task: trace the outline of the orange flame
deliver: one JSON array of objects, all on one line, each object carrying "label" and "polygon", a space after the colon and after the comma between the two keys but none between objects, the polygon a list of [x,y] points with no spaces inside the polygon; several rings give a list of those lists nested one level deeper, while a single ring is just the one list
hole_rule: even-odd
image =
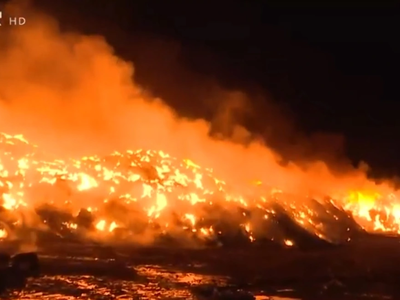
[{"label": "orange flame", "polygon": [[[269,205],[273,199],[279,202],[298,224],[322,238],[328,238],[321,230],[321,224],[316,223],[315,218],[318,213],[305,200],[299,203],[278,198],[284,194],[278,189],[260,190],[260,184],[248,187],[254,190],[252,199],[247,199],[225,181],[215,178],[210,169],[205,169],[187,159],[178,160],[161,151],[137,151],[115,152],[108,157],[86,156],[79,160],[71,159],[67,161],[56,159],[52,160],[38,159],[38,148],[32,146],[21,136],[13,136],[0,134],[0,146],[3,151],[0,155],[0,180],[2,208],[10,212],[26,211],[47,203],[63,209],[70,209],[76,212],[83,208],[97,217],[94,228],[99,234],[111,234],[118,228],[128,228],[130,221],[117,220],[104,207],[114,199],[125,206],[128,210],[130,206],[139,207],[147,215],[149,224],[156,223],[166,230],[170,229],[171,213],[178,213],[182,223],[182,228],[205,237],[215,234],[213,227],[200,225],[203,219],[202,210],[198,210],[198,205],[206,204],[210,207],[220,204],[245,208],[251,211],[257,209],[264,211],[263,218],[267,219],[277,213]],[[395,233],[400,233],[400,211],[397,199],[393,194],[383,197],[379,194],[355,191],[340,199],[330,200],[332,204],[350,212],[359,224],[368,231],[377,231]],[[250,241],[256,241],[252,221],[241,224]],[[52,193],[59,192],[63,187],[74,196],[57,195],[67,199],[63,202],[51,197]],[[75,223],[65,223],[70,230],[78,230],[79,226]],[[293,240],[283,239],[285,246],[294,246]],[[7,232],[3,229],[0,233],[0,238],[6,238]],[[74,199],[81,199],[77,195],[85,195],[85,202]],[[102,199],[102,205],[98,203],[96,199]],[[243,217],[247,217],[247,213],[243,211]],[[46,189],[50,194],[43,193]],[[93,204],[85,206],[86,202]],[[25,151],[21,151],[23,145]]]},{"label": "orange flame", "polygon": [[[362,171],[353,169],[343,175],[334,175],[324,162],[316,162],[300,166],[293,163],[282,166],[279,156],[262,142],[252,138],[246,129],[237,125],[226,107],[217,116],[218,122],[232,129],[231,139],[210,139],[211,125],[204,120],[190,120],[178,117],[173,109],[158,99],[153,99],[132,80],[134,70],[132,64],[117,57],[101,37],[62,33],[53,20],[29,14],[29,25],[22,29],[8,28],[1,34],[0,65],[0,128],[7,133],[24,133],[16,135],[0,134],[0,190],[1,200],[0,221],[13,224],[10,228],[25,226],[44,228],[43,220],[38,211],[44,206],[58,209],[74,217],[70,220],[59,220],[62,226],[73,232],[89,232],[99,238],[118,237],[138,238],[139,224],[158,232],[175,233],[180,230],[205,238],[221,235],[225,229],[222,217],[236,222],[251,241],[270,234],[272,225],[268,222],[278,217],[281,209],[300,226],[319,237],[328,239],[333,237],[331,223],[343,223],[339,214],[346,210],[367,231],[400,233],[399,202],[393,190],[386,185],[378,185],[368,180]],[[247,98],[243,93],[218,90],[215,94],[236,111]],[[46,226],[53,229],[54,223],[45,221]],[[281,242],[287,244],[288,237],[282,237]],[[29,143],[25,136],[41,147]],[[24,8],[24,15],[28,17],[29,10]]]}]

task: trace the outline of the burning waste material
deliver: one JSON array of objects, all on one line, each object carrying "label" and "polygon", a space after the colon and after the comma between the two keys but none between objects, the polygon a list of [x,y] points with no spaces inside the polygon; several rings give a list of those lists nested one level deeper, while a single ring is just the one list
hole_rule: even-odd
[{"label": "burning waste material", "polygon": [[302,247],[306,244],[347,243],[355,234],[365,231],[383,231],[398,234],[400,224],[396,212],[396,200],[391,195],[384,199],[366,198],[360,192],[356,203],[352,194],[343,199],[324,198],[319,200],[286,194],[276,189],[263,186],[260,182],[249,183],[248,194],[238,194],[230,183],[214,177],[212,170],[200,166],[188,159],[179,160],[161,151],[143,150],[116,152],[104,157],[88,156],[79,159],[61,160],[41,152],[39,147],[31,144],[21,135],[13,136],[2,133],[0,137],[0,154],[1,220],[0,240],[25,240],[37,236],[38,243],[59,238],[75,240],[88,240],[107,243],[139,243],[156,244],[169,242],[178,243],[182,246],[198,246],[242,243],[275,242],[287,247],[296,246]]},{"label": "burning waste material", "polygon": [[182,246],[211,246],[235,243],[276,243],[287,247],[346,242],[359,232],[382,232],[398,234],[400,227],[400,212],[397,198],[386,184],[378,185],[368,180],[364,172],[352,169],[346,174],[335,175],[324,162],[309,163],[306,167],[293,163],[282,166],[280,157],[259,139],[254,138],[244,127],[236,124],[234,115],[247,104],[245,94],[212,88],[212,98],[219,99],[214,117],[220,128],[226,126],[232,134],[223,138],[210,137],[213,124],[205,120],[180,117],[176,111],[161,100],[150,95],[134,82],[134,65],[116,56],[103,37],[63,32],[54,19],[13,3],[6,9],[21,11],[29,18],[29,25],[20,30],[9,28],[1,35],[0,114],[0,152],[0,239],[6,243],[18,241],[31,247],[54,240],[93,241],[108,244],[151,244],[176,243]]}]

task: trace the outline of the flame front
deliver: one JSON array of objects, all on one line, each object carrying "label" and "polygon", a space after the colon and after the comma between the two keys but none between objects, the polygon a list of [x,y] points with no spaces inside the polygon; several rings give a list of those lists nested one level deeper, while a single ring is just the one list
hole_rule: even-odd
[{"label": "flame front", "polygon": [[[40,152],[38,147],[30,144],[21,135],[13,136],[2,133],[0,137],[0,180],[2,207],[0,214],[0,221],[8,225],[0,229],[0,239],[8,238],[9,232],[23,226],[44,227],[51,230],[67,229],[71,232],[85,232],[101,238],[114,237],[129,238],[150,228],[153,234],[187,232],[199,238],[208,239],[221,235],[227,227],[222,225],[227,220],[231,227],[234,222],[246,237],[253,242],[260,238],[281,239],[281,243],[289,247],[295,245],[293,241],[282,235],[277,234],[272,225],[264,226],[267,221],[277,216],[277,209],[281,209],[295,222],[303,228],[321,238],[329,240],[333,238],[332,223],[347,224],[340,215],[345,213],[345,219],[350,216],[364,229],[371,232],[381,232],[400,233],[400,208],[399,203],[393,194],[383,196],[378,194],[358,191],[352,192],[340,199],[327,198],[322,201],[316,201],[307,197],[296,196],[297,200],[276,188],[267,188],[259,181],[249,183],[249,193],[245,195],[239,193],[229,183],[214,177],[212,170],[200,166],[188,159],[180,159],[172,157],[162,151],[143,150],[115,152],[106,157],[89,156],[79,159],[59,160]],[[44,208],[68,212],[70,217],[56,226],[43,215]],[[31,216],[28,223],[26,215]],[[348,227],[343,231],[349,231]]]}]

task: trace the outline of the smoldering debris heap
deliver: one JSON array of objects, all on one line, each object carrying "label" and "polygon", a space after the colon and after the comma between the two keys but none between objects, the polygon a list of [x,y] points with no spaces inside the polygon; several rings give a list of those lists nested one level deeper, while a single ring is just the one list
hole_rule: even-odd
[{"label": "smoldering debris heap", "polygon": [[285,193],[272,187],[248,184],[249,194],[240,194],[235,187],[215,177],[211,169],[204,168],[187,159],[180,160],[160,151],[146,150],[115,152],[106,157],[89,156],[78,159],[59,160],[41,152],[22,137],[0,134],[0,189],[2,204],[0,208],[0,239],[24,240],[33,233],[41,244],[59,240],[88,241],[110,244],[122,243],[188,246],[219,246],[261,244],[275,244],[285,247],[320,247],[347,242],[354,235],[360,234],[362,230],[349,213],[329,199],[317,200]]},{"label": "smoldering debris heap", "polygon": [[[128,228],[117,227],[111,232],[107,232],[106,238],[98,235],[99,227],[96,214],[85,209],[81,210],[75,215],[48,205],[41,206],[36,209],[37,215],[46,227],[45,231],[27,227],[23,228],[14,226],[12,222],[8,225],[14,231],[14,235],[22,240],[31,233],[36,237],[36,243],[43,248],[47,245],[69,242],[74,243],[82,243],[86,242],[107,245],[116,245],[126,244],[139,245],[135,238],[141,235],[151,235],[153,239],[150,244],[154,246],[197,247],[244,247],[254,245],[276,247],[308,249],[324,248],[345,243],[353,238],[364,234],[363,230],[357,225],[347,213],[331,206],[333,213],[341,218],[339,223],[335,218],[331,224],[325,219],[323,224],[330,236],[320,236],[298,224],[288,212],[278,203],[274,203],[272,207],[274,213],[262,219],[262,223],[258,223],[257,232],[252,231],[243,224],[248,224],[251,218],[255,218],[257,211],[252,212],[241,208],[234,210],[221,207],[213,207],[213,213],[206,214],[198,220],[197,224],[190,227],[176,214],[170,225],[175,227],[174,231],[167,232],[157,224],[148,223],[144,215],[139,215],[136,210],[137,217]],[[201,229],[213,227],[213,234],[203,235]],[[315,209],[318,210],[318,206],[325,211],[327,207],[315,202]],[[119,204],[109,203],[106,207],[111,210]],[[211,208],[204,207],[205,212]]]}]

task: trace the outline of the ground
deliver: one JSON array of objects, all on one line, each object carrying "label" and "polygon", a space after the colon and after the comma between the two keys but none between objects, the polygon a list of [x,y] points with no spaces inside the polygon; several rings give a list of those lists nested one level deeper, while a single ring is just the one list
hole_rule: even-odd
[{"label": "ground", "polygon": [[[254,294],[274,295],[282,294],[282,290],[286,290],[286,296],[310,299],[360,299],[361,295],[368,295],[368,300],[376,294],[376,299],[381,299],[385,295],[394,300],[400,296],[400,268],[400,239],[380,236],[366,236],[347,244],[329,248],[304,250],[293,248],[284,249],[268,245],[199,249],[186,249],[170,247],[133,247],[129,246],[109,247],[100,246],[56,244],[48,245],[40,251],[43,277],[34,281],[34,291],[47,294],[45,286],[53,286],[52,290],[56,293],[55,287],[60,286],[60,294],[66,282],[80,282],[81,287],[76,287],[74,297],[81,292],[82,286],[100,286],[105,284],[104,277],[109,285],[113,283],[123,290],[128,290],[134,293],[133,299],[150,299],[154,297],[147,294],[154,288],[158,297],[165,299],[188,299],[189,295],[194,299],[202,294],[208,295],[213,288],[248,291]],[[220,294],[216,299],[239,299],[238,296]],[[186,291],[187,294],[177,297],[178,291]],[[101,299],[109,299],[101,293]],[[123,288],[120,284],[131,286]],[[91,295],[92,299],[98,296]],[[84,299],[80,297],[71,299]]]}]

